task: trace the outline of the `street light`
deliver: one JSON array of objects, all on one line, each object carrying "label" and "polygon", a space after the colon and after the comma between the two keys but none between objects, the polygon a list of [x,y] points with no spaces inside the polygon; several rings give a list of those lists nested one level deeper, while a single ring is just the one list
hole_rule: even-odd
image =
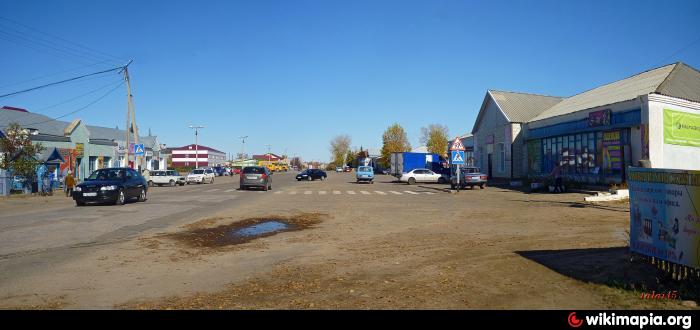
[{"label": "street light", "polygon": [[241,136],[238,138],[242,140],[242,147],[241,158],[243,161],[243,158],[245,154],[245,139],[249,137],[247,136]]},{"label": "street light", "polygon": [[195,140],[196,138],[195,145],[195,168],[198,168],[198,130],[204,128],[204,126],[195,126],[191,125],[188,127],[195,130]]}]

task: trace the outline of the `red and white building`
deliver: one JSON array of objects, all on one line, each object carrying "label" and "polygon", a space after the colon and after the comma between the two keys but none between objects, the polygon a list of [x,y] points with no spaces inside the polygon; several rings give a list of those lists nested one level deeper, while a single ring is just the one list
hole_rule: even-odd
[{"label": "red and white building", "polygon": [[194,144],[189,145],[177,148],[172,148],[172,167],[193,167],[196,165],[200,167],[210,167],[223,165],[226,160],[226,155],[224,152],[202,145],[195,146]]}]

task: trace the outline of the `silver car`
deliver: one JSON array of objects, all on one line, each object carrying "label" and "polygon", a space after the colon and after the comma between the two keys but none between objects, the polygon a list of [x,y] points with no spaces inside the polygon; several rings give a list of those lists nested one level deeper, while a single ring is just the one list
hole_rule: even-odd
[{"label": "silver car", "polygon": [[271,173],[267,167],[259,166],[249,166],[242,169],[240,176],[240,189],[245,190],[251,187],[259,187],[263,189],[263,191],[271,190]]}]

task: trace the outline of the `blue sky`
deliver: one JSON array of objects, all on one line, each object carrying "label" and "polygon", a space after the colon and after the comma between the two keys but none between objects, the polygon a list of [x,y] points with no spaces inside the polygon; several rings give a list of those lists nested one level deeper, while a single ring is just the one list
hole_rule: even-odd
[{"label": "blue sky", "polygon": [[[199,143],[228,152],[240,152],[238,136],[249,135],[246,150],[263,154],[271,144],[272,152],[296,154],[307,160],[329,160],[329,139],[338,134],[350,134],[353,146],[380,149],[383,130],[396,121],[406,128],[411,143],[417,147],[421,127],[434,123],[448,125],[451,136],[470,132],[487,88],[566,96],[678,60],[700,69],[700,1],[691,1],[343,1],[324,0],[308,1],[20,1],[0,0],[0,15],[15,22],[0,19],[0,94],[108,68],[128,59],[135,59],[130,69],[138,125],[144,135],[149,129],[170,147],[193,143],[194,135],[187,124],[204,124]],[[0,104],[21,107],[54,117],[76,110],[116,88],[99,102],[65,119],[81,118],[91,124],[112,127],[125,125],[126,103],[124,87],[118,87],[119,76],[114,73],[0,100]],[[79,48],[68,41],[90,48]]]}]

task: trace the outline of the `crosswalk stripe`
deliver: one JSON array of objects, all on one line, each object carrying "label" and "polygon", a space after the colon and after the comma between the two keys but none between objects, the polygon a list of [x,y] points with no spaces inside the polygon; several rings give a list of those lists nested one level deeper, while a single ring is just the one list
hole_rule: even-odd
[{"label": "crosswalk stripe", "polygon": [[335,195],[339,195],[342,193],[339,191],[333,191],[333,194]]},{"label": "crosswalk stripe", "polygon": [[355,195],[356,193],[353,191],[347,191],[347,193],[351,195]]},{"label": "crosswalk stripe", "polygon": [[292,195],[296,195],[297,193],[297,191],[295,190],[289,191],[289,194]]},{"label": "crosswalk stripe", "polygon": [[312,194],[312,191],[304,191],[305,196],[306,195],[308,195]]},{"label": "crosswalk stripe", "polygon": [[419,194],[419,193],[412,191],[403,191],[409,194],[414,194],[415,195]]},{"label": "crosswalk stripe", "polygon": [[237,189],[229,189],[224,192],[232,192],[236,190]]},{"label": "crosswalk stripe", "polygon": [[436,193],[433,192],[423,192],[426,194],[432,195]]},{"label": "crosswalk stripe", "polygon": [[219,188],[215,188],[213,189],[207,190],[204,192],[212,192],[220,190]]},{"label": "crosswalk stripe", "polygon": [[394,191],[390,191],[390,193],[397,195],[402,195],[402,193],[400,192]]},{"label": "crosswalk stripe", "polygon": [[382,195],[386,195],[386,193],[382,191],[373,191],[376,193]]},{"label": "crosswalk stripe", "polygon": [[190,192],[198,192],[202,190],[203,189],[192,189],[194,190],[190,190]]},{"label": "crosswalk stripe", "polygon": [[362,191],[360,192],[365,195],[369,195],[372,194],[367,191]]},{"label": "crosswalk stripe", "polygon": [[320,196],[321,195],[324,195],[328,192],[324,191],[319,191]]},{"label": "crosswalk stripe", "polygon": [[265,193],[265,191],[261,191],[263,190],[257,192],[260,194]]},{"label": "crosswalk stripe", "polygon": [[274,192],[274,194],[280,194],[284,192],[282,191],[278,191]]}]

